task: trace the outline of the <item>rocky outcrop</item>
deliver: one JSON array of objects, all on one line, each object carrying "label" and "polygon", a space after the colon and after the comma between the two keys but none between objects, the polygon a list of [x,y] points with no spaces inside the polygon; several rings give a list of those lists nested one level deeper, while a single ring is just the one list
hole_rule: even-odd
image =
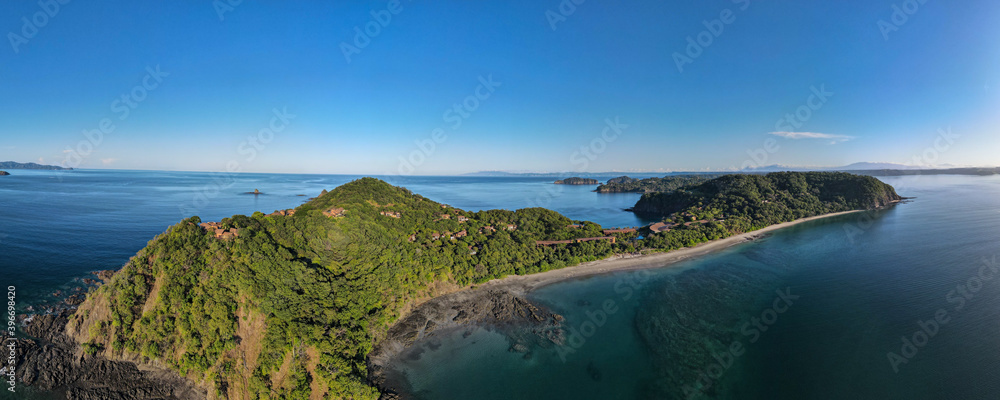
[{"label": "rocky outcrop", "polygon": [[419,341],[441,332],[463,327],[480,326],[498,330],[508,335],[513,352],[528,348],[521,343],[533,341],[546,341],[550,343],[560,343],[565,339],[560,328],[563,317],[535,305],[522,297],[507,290],[478,290],[472,289],[437,297],[421,305],[394,325],[368,356],[369,378],[384,394],[382,400],[397,398],[400,388],[393,387],[394,383],[389,381],[387,367],[392,359]]},{"label": "rocky outcrop", "polygon": [[9,176],[10,174],[8,172],[4,171],[0,171],[0,176]]},{"label": "rocky outcrop", "polygon": [[172,372],[149,365],[139,366],[130,362],[109,360],[102,357],[87,355],[65,332],[65,327],[73,311],[63,310],[56,314],[33,316],[24,328],[24,333],[33,338],[20,338],[15,341],[16,373],[17,387],[29,386],[35,390],[50,392],[56,396],[74,400],[130,400],[157,399],[198,400],[207,398],[206,392]]},{"label": "rocky outcrop", "polygon": [[100,270],[102,271],[97,271],[93,272],[94,276],[95,274],[99,280],[105,283],[106,283],[115,275],[116,271],[112,270]]}]

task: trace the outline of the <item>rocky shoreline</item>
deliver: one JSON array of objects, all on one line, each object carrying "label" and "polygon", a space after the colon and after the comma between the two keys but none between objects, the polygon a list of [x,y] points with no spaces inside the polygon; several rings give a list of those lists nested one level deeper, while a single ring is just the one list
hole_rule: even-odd
[{"label": "rocky shoreline", "polygon": [[[208,397],[205,391],[172,371],[152,365],[104,358],[87,354],[65,331],[67,323],[84,297],[83,292],[70,295],[55,305],[39,306],[38,314],[25,315],[22,319],[22,336],[12,340],[15,356],[15,393],[27,387],[34,391],[46,392],[58,398],[70,400],[200,400]],[[114,271],[101,271],[94,274],[104,282],[113,275]],[[82,281],[92,287],[101,283],[88,278]],[[29,307],[30,313],[35,307]]]},{"label": "rocky shoreline", "polygon": [[815,220],[858,213],[863,210],[854,210],[810,217],[771,226],[755,231],[668,252],[617,255],[610,258],[537,274],[512,276],[491,281],[481,285],[434,298],[420,305],[393,325],[386,336],[380,339],[368,357],[369,381],[383,392],[382,400],[404,399],[408,390],[404,377],[396,375],[390,366],[393,360],[402,355],[414,344],[426,338],[476,326],[499,330],[511,343],[511,351],[522,351],[517,348],[519,343],[534,340],[536,344],[560,345],[564,339],[561,327],[562,317],[526,300],[526,295],[535,289],[567,280],[608,273],[666,267],[678,262],[707,254],[739,244],[765,239],[777,230]]},{"label": "rocky shoreline", "polygon": [[[386,337],[380,340],[368,357],[369,381],[383,392],[382,400],[403,399],[408,390],[402,377],[394,376],[388,366],[393,359],[422,339],[474,326],[497,330],[507,335],[511,342],[511,351],[526,352],[528,347],[522,341],[545,341],[555,344],[563,343],[564,335],[561,326],[563,317],[535,304],[508,289],[494,289],[466,290],[435,298],[425,303],[393,325]],[[532,337],[527,338],[521,337],[526,333]]]}]

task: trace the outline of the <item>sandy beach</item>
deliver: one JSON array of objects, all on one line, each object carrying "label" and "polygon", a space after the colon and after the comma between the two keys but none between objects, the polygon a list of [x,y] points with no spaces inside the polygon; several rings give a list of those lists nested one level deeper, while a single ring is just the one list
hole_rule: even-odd
[{"label": "sandy beach", "polygon": [[769,226],[759,230],[699,244],[695,246],[666,252],[629,256],[616,255],[607,259],[583,263],[578,265],[531,275],[511,276],[493,280],[479,286],[476,290],[483,289],[507,290],[518,295],[523,295],[538,288],[566,280],[614,272],[666,267],[681,261],[700,256],[752,240],[764,234],[799,224],[820,219],[856,213],[863,210],[855,210],[815,216]]},{"label": "sandy beach", "polygon": [[584,263],[574,266],[530,275],[505,277],[436,297],[421,304],[398,320],[369,355],[369,366],[372,370],[372,378],[381,388],[404,392],[405,379],[390,376],[384,367],[395,357],[419,340],[436,333],[462,328],[468,324],[488,324],[500,322],[545,323],[547,318],[524,319],[525,315],[546,314],[523,299],[525,295],[535,289],[563,281],[616,272],[668,267],[682,261],[707,254],[753,240],[771,232],[806,222],[864,211],[856,210],[810,217],[770,226],[759,230],[672,251],[631,256],[617,255],[606,259]]}]

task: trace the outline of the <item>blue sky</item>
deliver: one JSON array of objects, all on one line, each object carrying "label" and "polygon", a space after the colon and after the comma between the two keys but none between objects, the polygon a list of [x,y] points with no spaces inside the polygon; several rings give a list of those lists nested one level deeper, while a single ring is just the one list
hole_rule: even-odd
[{"label": "blue sky", "polygon": [[[553,171],[638,171],[719,170],[757,165],[839,166],[859,161],[1000,166],[1000,94],[1000,3],[984,0],[962,2],[924,1],[650,1],[627,4],[589,0],[494,1],[248,2],[229,7],[226,2],[47,2],[5,1],[0,6],[0,89],[0,159],[99,168],[310,173],[407,174],[450,174],[486,170]],[[371,37],[355,37],[367,27]]]}]

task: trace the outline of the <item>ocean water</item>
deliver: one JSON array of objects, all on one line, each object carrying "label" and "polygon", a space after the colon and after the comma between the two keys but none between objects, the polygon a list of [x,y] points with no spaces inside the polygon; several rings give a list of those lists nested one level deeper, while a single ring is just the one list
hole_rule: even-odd
[{"label": "ocean water", "polygon": [[[1000,177],[918,176],[882,178],[914,201],[882,211],[816,221],[776,232],[764,240],[737,246],[667,268],[599,276],[552,285],[532,293],[533,298],[567,317],[567,346],[528,342],[527,352],[512,351],[508,336],[482,329],[437,336],[419,344],[423,352],[398,360],[394,367],[406,375],[418,399],[686,399],[683,387],[693,388],[699,398],[724,399],[995,399],[1000,391],[1000,278],[977,278],[984,261],[1000,253]],[[207,220],[294,207],[321,192],[359,177],[339,175],[221,174],[182,172],[79,170],[75,171],[19,171],[0,179],[0,286],[16,285],[18,309],[57,301],[53,291],[68,292],[93,270],[118,269],[152,237],[184,218],[197,214]],[[596,221],[606,226],[633,226],[647,222],[620,210],[635,203],[638,194],[595,194],[590,186],[551,185],[551,178],[433,177],[383,177],[434,200],[470,210],[546,206],[575,219]],[[924,329],[941,309],[948,322]],[[889,351],[906,359],[892,367]],[[265,194],[257,196],[242,193],[256,189]]]},{"label": "ocean water", "polygon": [[[180,220],[197,214],[205,221],[217,221],[235,214],[251,214],[295,207],[320,193],[361,177],[343,175],[238,174],[187,172],[100,170],[46,171],[18,170],[0,180],[0,286],[15,286],[18,306],[22,310],[29,305],[42,305],[58,301],[53,292],[69,293],[92,271],[119,268],[152,238]],[[639,194],[596,194],[593,186],[554,185],[551,178],[455,177],[420,177],[390,176],[381,178],[395,185],[406,187],[431,199],[469,210],[502,208],[511,209],[540,206],[553,209],[575,219],[591,220],[607,226],[634,226],[646,222],[621,209],[634,205]],[[257,188],[263,195],[247,195]]]},{"label": "ocean water", "polygon": [[622,272],[563,282],[537,290],[531,297],[566,317],[566,344],[519,341],[520,349],[505,334],[480,328],[438,335],[419,342],[415,351],[404,354],[392,366],[407,379],[412,394],[419,399],[893,399],[998,399],[1000,391],[1000,273],[994,273],[1000,248],[1000,177],[917,176],[883,178],[902,195],[916,199],[886,210],[812,221],[776,232],[762,239],[667,267],[641,272]]}]

